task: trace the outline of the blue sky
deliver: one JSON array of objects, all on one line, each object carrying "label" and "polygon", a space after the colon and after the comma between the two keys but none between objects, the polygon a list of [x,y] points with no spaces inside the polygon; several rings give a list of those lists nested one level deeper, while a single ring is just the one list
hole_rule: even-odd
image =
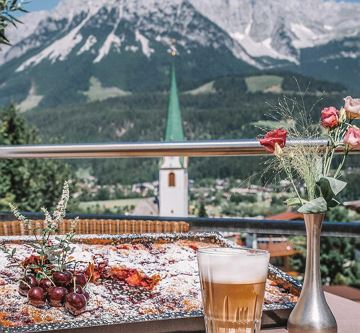
[{"label": "blue sky", "polygon": [[[26,7],[29,11],[33,11],[45,9],[49,9],[54,7],[59,1],[60,0],[32,0]],[[360,0],[347,0],[345,1],[352,2],[360,2]],[[298,0],[300,1],[302,0]]]},{"label": "blue sky", "polygon": [[30,11],[35,11],[45,9],[49,9],[55,7],[55,5],[60,1],[58,0],[32,0],[32,1],[24,7]]}]

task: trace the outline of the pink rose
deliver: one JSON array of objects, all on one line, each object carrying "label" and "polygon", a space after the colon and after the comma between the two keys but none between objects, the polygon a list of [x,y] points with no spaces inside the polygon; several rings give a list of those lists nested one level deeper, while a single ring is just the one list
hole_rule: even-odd
[{"label": "pink rose", "polygon": [[345,103],[344,108],[349,118],[352,119],[360,118],[360,99],[358,98],[353,98],[350,96],[346,96],[348,97],[344,98]]},{"label": "pink rose", "polygon": [[360,129],[355,127],[350,127],[346,133],[344,139],[344,143],[348,145],[353,148],[360,148]]},{"label": "pink rose", "polygon": [[337,127],[339,124],[339,111],[334,107],[326,107],[328,108],[324,108],[321,112],[321,125],[325,128],[329,128],[331,129]]}]

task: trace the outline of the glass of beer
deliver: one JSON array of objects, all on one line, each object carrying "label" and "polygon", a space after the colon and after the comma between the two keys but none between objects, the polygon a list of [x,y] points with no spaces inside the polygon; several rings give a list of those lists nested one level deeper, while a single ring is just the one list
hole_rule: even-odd
[{"label": "glass of beer", "polygon": [[269,253],[266,251],[241,248],[206,248],[198,250],[198,261],[206,329],[206,333],[256,333],[260,332],[261,320],[267,274],[269,259]]}]

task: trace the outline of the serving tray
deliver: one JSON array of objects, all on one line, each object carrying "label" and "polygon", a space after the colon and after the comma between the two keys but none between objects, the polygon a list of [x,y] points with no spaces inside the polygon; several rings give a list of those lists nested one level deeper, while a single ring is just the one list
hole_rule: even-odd
[{"label": "serving tray", "polygon": [[[131,316],[126,316],[126,318],[114,317],[110,319],[106,318],[88,319],[81,319],[74,321],[55,323],[39,324],[17,327],[0,327],[0,332],[6,333],[25,332],[62,332],[67,333],[71,332],[88,333],[103,332],[108,333],[129,332],[133,333],[142,332],[152,333],[159,332],[196,332],[205,331],[202,311],[191,311],[189,312],[171,312],[153,315]],[[227,240],[216,233],[188,233],[184,234],[166,234],[112,235],[88,235],[76,237],[75,243],[94,244],[100,243],[103,244],[146,244],[150,242],[161,242],[170,243],[181,240],[188,241],[198,241],[225,247],[235,247],[235,244]],[[288,317],[295,304],[291,302],[284,302],[280,304],[268,304],[264,305],[264,309],[262,323],[262,327],[277,327],[285,325]],[[295,295],[299,295],[301,288],[300,283],[272,265],[269,265],[269,278],[274,281],[283,288]],[[23,244],[33,241],[32,237],[0,237],[0,243],[19,243]]]}]

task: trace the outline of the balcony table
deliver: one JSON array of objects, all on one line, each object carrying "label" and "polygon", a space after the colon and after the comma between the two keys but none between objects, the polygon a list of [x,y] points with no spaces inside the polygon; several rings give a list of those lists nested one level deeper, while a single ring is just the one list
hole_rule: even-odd
[{"label": "balcony table", "polygon": [[[360,332],[360,304],[346,299],[344,298],[327,293],[325,292],[328,303],[332,310],[336,318],[338,325],[338,333],[351,333]],[[265,329],[260,332],[264,333],[285,333],[288,331],[284,328],[280,329]]]},{"label": "balcony table", "polygon": [[[159,322],[153,321],[154,322],[132,324],[123,326],[120,333],[169,333],[173,332],[182,333],[186,332],[191,333],[205,333],[204,328],[204,323],[203,319],[199,317],[200,318],[185,320],[170,320],[162,324],[160,330]],[[360,332],[360,304],[341,297],[326,293],[325,293],[329,304],[337,320],[338,326],[338,333],[356,333]],[[104,327],[95,327],[83,329],[60,330],[55,333],[114,333],[114,328],[110,326]],[[261,329],[261,333],[287,333],[286,328]],[[118,329],[116,332],[120,332]]]}]

